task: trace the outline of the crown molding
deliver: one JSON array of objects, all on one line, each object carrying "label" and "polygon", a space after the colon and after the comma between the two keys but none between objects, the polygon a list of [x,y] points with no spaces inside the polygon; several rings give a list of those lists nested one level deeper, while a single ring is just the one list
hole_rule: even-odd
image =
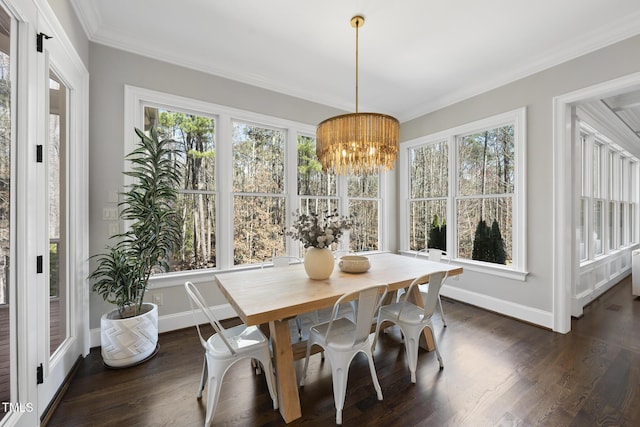
[{"label": "crown molding", "polygon": [[86,35],[92,42],[100,30],[102,24],[102,20],[100,14],[94,1],[80,0],[70,0],[73,9],[78,17],[81,24]]}]

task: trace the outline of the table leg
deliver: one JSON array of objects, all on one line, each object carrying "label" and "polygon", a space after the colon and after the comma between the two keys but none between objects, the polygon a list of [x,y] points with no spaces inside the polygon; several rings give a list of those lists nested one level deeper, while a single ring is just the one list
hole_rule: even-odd
[{"label": "table leg", "polygon": [[292,347],[288,320],[278,320],[269,323],[273,349],[274,361],[276,371],[277,385],[280,412],[285,422],[290,422],[301,417],[301,410]]},{"label": "table leg", "polygon": [[[420,342],[420,346],[426,350],[431,351],[435,349],[434,342],[432,333],[429,328],[425,328],[421,337]],[[420,307],[424,307],[424,302],[420,293],[418,286],[413,286],[412,293],[411,297],[414,303]]]}]

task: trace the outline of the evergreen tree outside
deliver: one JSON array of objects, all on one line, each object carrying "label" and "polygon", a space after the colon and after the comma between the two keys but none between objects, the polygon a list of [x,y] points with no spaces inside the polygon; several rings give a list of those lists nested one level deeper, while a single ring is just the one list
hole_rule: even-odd
[{"label": "evergreen tree outside", "polygon": [[498,222],[494,219],[491,229],[490,236],[490,241],[492,246],[493,258],[492,262],[499,264],[506,264],[506,256],[505,243],[502,237],[499,226]]},{"label": "evergreen tree outside", "polygon": [[473,245],[472,259],[475,260],[506,265],[507,256],[505,248],[505,244],[501,234],[498,222],[495,218],[490,229],[485,221],[481,219],[478,224],[476,230]]},{"label": "evergreen tree outside", "polygon": [[440,223],[438,214],[435,214],[430,228],[427,245],[428,248],[433,248],[442,250],[446,252],[446,223]]},{"label": "evergreen tree outside", "polygon": [[475,260],[482,261],[491,262],[491,241],[490,230],[487,225],[483,218],[478,223],[476,230],[473,244],[472,259]]}]

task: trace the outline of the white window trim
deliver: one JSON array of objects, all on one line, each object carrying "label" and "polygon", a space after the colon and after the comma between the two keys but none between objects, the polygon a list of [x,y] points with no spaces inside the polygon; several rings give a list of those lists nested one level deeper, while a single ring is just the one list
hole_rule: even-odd
[{"label": "white window trim", "polygon": [[[401,203],[399,208],[400,230],[400,246],[404,252],[409,248],[408,210],[409,190],[409,151],[413,148],[446,140],[448,144],[449,160],[449,192],[447,206],[447,224],[455,224],[454,205],[457,174],[457,157],[456,136],[505,125],[513,125],[515,141],[514,154],[514,163],[515,167],[513,201],[513,231],[512,266],[499,266],[495,264],[477,262],[470,260],[455,258],[455,250],[453,262],[463,265],[470,270],[478,271],[489,274],[521,280],[525,280],[527,275],[526,236],[526,133],[526,107],[517,109],[462,125],[433,134],[417,138],[403,143],[400,150],[399,167],[399,182]],[[447,227],[447,242],[457,242],[455,227]]]},{"label": "white window trim", "polygon": [[[271,128],[281,129],[286,132],[286,146],[285,195],[287,202],[286,228],[290,227],[292,221],[291,212],[299,205],[299,197],[297,193],[297,166],[297,154],[290,146],[297,146],[297,135],[315,136],[316,126],[251,112],[203,101],[129,85],[124,86],[124,134],[123,155],[132,151],[138,140],[133,128],[143,126],[143,105],[151,105],[169,110],[179,110],[216,118],[216,189],[215,193],[218,216],[216,221],[217,249],[217,268],[167,273],[150,279],[150,289],[155,289],[180,285],[187,279],[196,282],[211,278],[212,276],[226,271],[259,268],[259,265],[233,265],[233,192],[219,189],[232,189],[232,146],[224,141],[231,141],[232,125],[233,121],[239,121]],[[388,203],[383,203],[388,197],[388,187],[389,173],[381,173],[379,183],[379,242],[380,250],[371,253],[388,250],[389,211],[390,207]],[[346,177],[338,180],[338,197],[342,198],[343,209],[347,208],[349,199],[346,195]],[[291,255],[296,255],[297,245],[287,236],[287,248]],[[130,177],[123,175],[123,187],[132,182]],[[127,170],[130,166],[123,158],[123,170]]]}]

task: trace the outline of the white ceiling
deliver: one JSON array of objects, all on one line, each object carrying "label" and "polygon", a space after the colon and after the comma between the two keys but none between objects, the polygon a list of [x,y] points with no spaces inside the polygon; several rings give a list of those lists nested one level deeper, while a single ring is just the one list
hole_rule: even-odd
[{"label": "white ceiling", "polygon": [[640,0],[454,0],[437,2],[424,0],[198,0],[71,0],[90,40],[96,42],[350,111],[355,110],[355,31],[350,25],[350,18],[358,13],[365,17],[365,24],[360,30],[359,110],[392,114],[402,122],[640,33]]}]

